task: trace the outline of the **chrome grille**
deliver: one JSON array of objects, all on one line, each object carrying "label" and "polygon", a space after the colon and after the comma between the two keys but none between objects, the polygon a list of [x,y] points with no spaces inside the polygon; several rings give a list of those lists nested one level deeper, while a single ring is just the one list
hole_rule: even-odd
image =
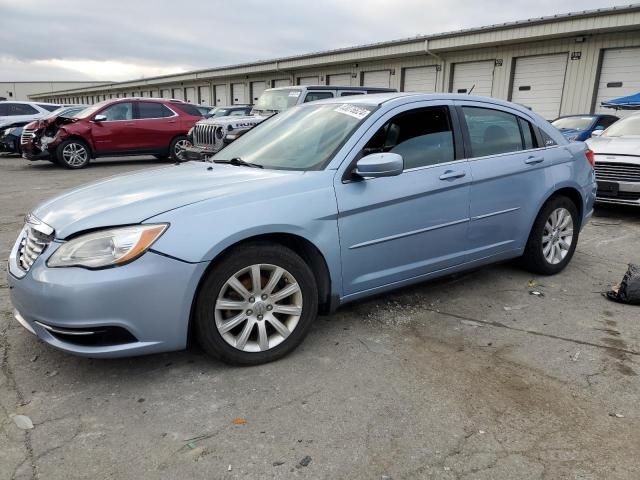
[{"label": "chrome grille", "polygon": [[626,163],[604,162],[596,161],[595,168],[596,178],[599,180],[626,182],[640,182],[640,165]]},{"label": "chrome grille", "polygon": [[17,262],[19,267],[25,272],[29,271],[29,270],[35,261],[46,249],[53,239],[53,234],[46,234],[36,229],[31,224],[27,223],[24,229],[24,235],[18,247],[17,254]]},{"label": "chrome grille", "polygon": [[193,133],[194,146],[213,146],[220,145],[224,137],[224,127],[219,125],[205,124],[196,124]]},{"label": "chrome grille", "polygon": [[21,139],[21,144],[24,145],[28,143],[29,141],[33,136],[36,131],[36,129],[28,129],[24,128],[22,132]]}]

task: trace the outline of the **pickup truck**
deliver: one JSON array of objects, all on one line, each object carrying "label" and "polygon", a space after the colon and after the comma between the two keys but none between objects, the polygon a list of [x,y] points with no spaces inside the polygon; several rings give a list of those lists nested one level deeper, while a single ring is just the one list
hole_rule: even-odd
[{"label": "pickup truck", "polygon": [[374,93],[395,92],[395,89],[383,88],[338,86],[314,86],[308,85],[273,88],[265,90],[256,103],[249,115],[217,117],[201,120],[190,130],[188,135],[191,145],[186,147],[183,153],[183,160],[206,160],[227,145],[251,129],[271,116],[299,104],[324,99]]}]

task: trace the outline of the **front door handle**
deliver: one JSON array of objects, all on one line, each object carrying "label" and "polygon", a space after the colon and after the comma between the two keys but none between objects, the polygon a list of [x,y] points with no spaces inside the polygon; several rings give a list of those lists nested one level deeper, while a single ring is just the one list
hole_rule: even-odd
[{"label": "front door handle", "polygon": [[459,171],[447,170],[438,178],[441,180],[451,180],[465,177],[466,173],[462,171]]},{"label": "front door handle", "polygon": [[525,161],[526,164],[536,164],[541,163],[545,160],[544,159],[543,157],[530,156]]}]

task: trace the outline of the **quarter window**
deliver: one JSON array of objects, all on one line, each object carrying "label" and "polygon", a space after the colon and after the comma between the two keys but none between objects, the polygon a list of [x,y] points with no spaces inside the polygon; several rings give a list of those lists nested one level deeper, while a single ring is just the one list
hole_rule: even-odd
[{"label": "quarter window", "polygon": [[123,103],[117,103],[106,108],[99,113],[100,114],[105,116],[107,121],[112,121],[133,120],[133,104],[129,102]]},{"label": "quarter window", "polygon": [[524,149],[532,149],[537,147],[537,143],[532,126],[529,122],[519,117],[518,120],[522,134],[522,138],[524,147]]},{"label": "quarter window", "polygon": [[333,98],[334,96],[332,92],[308,92],[305,98],[304,103],[310,102],[324,99]]},{"label": "quarter window", "polygon": [[493,109],[473,107],[462,107],[470,138],[472,157],[481,157],[519,151],[524,149],[518,118],[514,115]]},{"label": "quarter window", "polygon": [[453,161],[455,157],[453,134],[448,107],[430,107],[402,113],[394,117],[378,130],[369,141],[363,151],[363,155],[374,153],[386,152],[397,153],[403,157],[405,170]]},{"label": "quarter window", "polygon": [[163,118],[172,116],[174,112],[172,112],[162,104],[157,102],[138,102],[138,119],[146,119]]},{"label": "quarter window", "polygon": [[50,112],[51,112],[61,107],[59,105],[45,104],[38,104],[38,106]]}]

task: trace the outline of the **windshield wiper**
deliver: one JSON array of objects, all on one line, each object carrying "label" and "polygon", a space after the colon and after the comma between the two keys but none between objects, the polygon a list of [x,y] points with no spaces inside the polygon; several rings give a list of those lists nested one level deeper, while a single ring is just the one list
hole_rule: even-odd
[{"label": "windshield wiper", "polygon": [[236,166],[244,166],[254,168],[264,168],[263,165],[258,164],[250,162],[243,160],[239,157],[235,157],[229,160],[225,159],[217,159],[212,161],[215,163],[224,164],[228,164]]}]

